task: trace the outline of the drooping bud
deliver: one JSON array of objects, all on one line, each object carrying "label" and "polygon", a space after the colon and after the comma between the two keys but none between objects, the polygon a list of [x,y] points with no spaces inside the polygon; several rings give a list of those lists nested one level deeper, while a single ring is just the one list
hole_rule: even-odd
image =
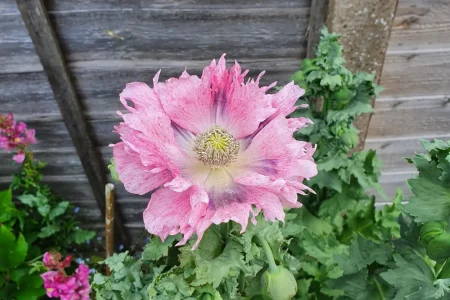
[{"label": "drooping bud", "polygon": [[277,270],[278,271],[272,272],[269,269],[265,271],[261,279],[263,294],[269,297],[274,300],[290,300],[296,295],[297,291],[297,284],[295,278],[291,272],[287,269],[278,265]]}]

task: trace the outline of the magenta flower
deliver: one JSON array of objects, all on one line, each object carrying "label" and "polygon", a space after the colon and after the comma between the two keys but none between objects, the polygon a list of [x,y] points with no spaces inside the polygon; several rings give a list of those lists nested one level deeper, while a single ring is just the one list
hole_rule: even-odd
[{"label": "magenta flower", "polygon": [[68,256],[63,260],[61,261],[62,257],[60,253],[52,253],[46,252],[43,259],[44,265],[50,270],[40,275],[44,282],[44,286],[47,296],[51,298],[59,298],[62,300],[89,300],[90,287],[89,280],[89,269],[85,264],[80,264],[76,270],[75,273],[69,276],[65,273],[64,268],[66,268],[70,265],[72,257]]},{"label": "magenta flower", "polygon": [[66,256],[62,262],[62,256],[60,253],[56,252],[46,252],[43,258],[43,262],[46,268],[50,270],[62,270],[70,266],[72,260],[72,256],[70,255]]},{"label": "magenta flower", "polygon": [[27,129],[27,125],[21,122],[17,123],[14,119],[12,114],[7,115],[0,115],[0,148],[2,148],[9,152],[13,150],[18,152],[13,156],[13,160],[18,163],[22,163],[24,161],[26,148],[31,144],[36,144],[35,131],[31,129]]},{"label": "magenta flower", "polygon": [[217,64],[215,60],[203,70],[201,78],[189,75],[185,70],[179,78],[172,78],[163,83],[158,83],[159,71],[153,79],[153,89],[143,83],[129,83],[119,97],[129,114],[118,113],[125,121],[115,128],[122,141],[112,146],[117,174],[128,192],[142,195],[155,190],[143,215],[146,229],[164,240],[167,236],[181,233],[185,235],[178,245],[184,244],[195,232],[198,237],[195,247],[201,239],[204,232],[212,223],[218,224],[232,220],[240,224],[244,233],[250,216],[255,216],[262,210],[267,220],[284,220],[283,207],[300,207],[296,193],[305,194],[304,190],[311,190],[301,182],[316,175],[317,168],[312,157],[315,150],[310,143],[295,140],[292,133],[311,122],[308,118],[285,118],[296,109],[294,105],[298,98],[304,94],[303,90],[291,82],[275,94],[265,94],[277,83],[259,88],[259,81],[264,72],[254,80],[243,81],[248,71],[242,72],[237,62],[227,71],[224,55]]}]

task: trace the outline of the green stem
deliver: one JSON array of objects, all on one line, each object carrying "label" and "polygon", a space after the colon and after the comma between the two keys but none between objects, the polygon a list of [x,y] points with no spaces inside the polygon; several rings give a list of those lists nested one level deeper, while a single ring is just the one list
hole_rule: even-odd
[{"label": "green stem", "polygon": [[244,294],[243,293],[245,289],[245,276],[243,272],[241,270],[239,277],[239,290],[240,294]]},{"label": "green stem", "polygon": [[382,300],[385,300],[386,298],[385,299],[384,294],[382,288],[380,284],[376,278],[374,278],[374,281],[380,294]]},{"label": "green stem", "polygon": [[31,260],[27,262],[29,264],[41,259],[44,255],[45,254],[43,254],[39,256],[34,258]]},{"label": "green stem", "polygon": [[435,277],[437,280],[441,272],[445,266],[448,262],[450,260],[446,259],[439,269],[436,273]]},{"label": "green stem", "polygon": [[265,239],[259,235],[257,234],[256,236],[258,240],[261,245],[266,256],[267,261],[269,265],[269,271],[270,273],[274,273],[278,271],[278,267],[275,262],[272,251],[269,245]]}]

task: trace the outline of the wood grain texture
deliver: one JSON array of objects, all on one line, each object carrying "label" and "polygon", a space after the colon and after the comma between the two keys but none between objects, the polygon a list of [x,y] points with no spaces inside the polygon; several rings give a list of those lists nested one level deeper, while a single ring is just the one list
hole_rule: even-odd
[{"label": "wood grain texture", "polygon": [[[303,8],[300,2],[296,8],[260,9],[195,9],[117,10],[87,10],[63,12],[55,12],[50,16],[67,61],[116,60],[138,60],[155,59],[196,60],[211,59],[227,52],[230,57],[247,58],[301,58],[305,56],[306,44],[305,34],[309,18],[309,7]],[[0,17],[0,28],[5,28],[4,33],[0,33],[0,62],[6,63],[3,72],[12,72],[39,71],[40,67],[35,56],[29,55],[32,50],[31,42],[17,15],[13,14]],[[20,45],[14,53],[10,53],[11,43]]]},{"label": "wood grain texture", "polygon": [[426,52],[431,52],[440,49],[450,49],[450,4],[448,0],[399,0],[399,4],[395,18],[388,49],[388,54],[401,53]]},{"label": "wood grain texture", "polygon": [[410,54],[391,54],[386,57],[381,83],[385,88],[383,95],[391,97],[412,97],[438,95],[446,95],[450,94],[450,51],[439,51],[437,52],[423,53],[419,52]]},{"label": "wood grain texture", "polygon": [[310,19],[308,28],[307,33],[308,31],[308,39],[306,57],[310,58],[314,57],[317,46],[320,40],[321,30],[325,24],[326,20],[328,5],[329,0],[312,0],[311,3]]},{"label": "wood grain texture", "polygon": [[[47,15],[46,10],[41,0],[34,0],[30,1],[20,0],[16,0],[23,20],[32,40],[38,55],[46,73],[65,123],[71,138],[79,156],[93,192],[99,208],[103,215],[105,214],[105,208],[103,188],[106,183],[105,172],[103,164],[99,161],[89,134],[90,131],[84,119],[83,113],[69,75],[58,43]],[[119,216],[116,221],[119,235],[123,244],[128,245],[129,241],[128,235]]]},{"label": "wood grain texture", "polygon": [[373,139],[367,138],[365,146],[366,149],[372,149],[376,150],[378,156],[384,164],[383,171],[388,172],[398,171],[401,172],[411,172],[416,170],[415,166],[407,162],[404,158],[408,157],[413,158],[415,153],[425,153],[420,143],[420,139],[433,140],[435,137],[443,140],[450,140],[450,133],[449,133],[438,136],[434,134],[428,136],[416,137],[408,139],[404,137],[395,139]]},{"label": "wood grain texture", "polygon": [[[247,8],[258,9],[281,8],[310,7],[310,0],[248,0],[244,1],[238,0],[151,0],[129,0],[125,1],[111,0],[79,0],[75,1],[67,0],[45,0],[44,3],[50,13],[78,11],[107,10],[141,10],[182,9],[240,9]],[[14,0],[3,0],[0,4],[0,14],[8,14],[15,13],[16,9]]]},{"label": "wood grain texture", "polygon": [[[151,84],[153,76],[158,70],[162,70],[160,80],[162,81],[171,77],[178,77],[186,67],[190,74],[201,75],[202,69],[210,63],[210,59],[198,61],[148,60],[135,61],[123,60],[118,61],[110,60],[100,60],[69,63],[69,68],[75,79],[74,84],[87,119],[99,119],[112,118],[116,121],[115,111],[123,109],[118,97],[127,82],[142,81]],[[16,73],[0,74],[0,80],[4,94],[0,99],[1,106],[0,111],[10,111],[14,113],[23,121],[50,121],[61,120],[61,116],[57,105],[55,105],[54,98],[44,72],[32,72],[30,73]],[[239,61],[243,69],[251,69],[249,76],[256,77],[261,71],[266,70],[260,84],[269,84],[277,80],[280,85],[288,82],[290,77],[300,66],[300,60],[294,59],[243,59]],[[234,57],[229,57],[228,62],[230,66]]]},{"label": "wood grain texture", "polygon": [[427,109],[417,108],[401,110],[394,110],[377,113],[373,115],[369,130],[368,137],[373,138],[391,138],[400,136],[405,138],[406,136],[413,137],[427,135],[429,136],[446,134],[450,132],[450,107],[446,105],[443,107],[429,108]]}]

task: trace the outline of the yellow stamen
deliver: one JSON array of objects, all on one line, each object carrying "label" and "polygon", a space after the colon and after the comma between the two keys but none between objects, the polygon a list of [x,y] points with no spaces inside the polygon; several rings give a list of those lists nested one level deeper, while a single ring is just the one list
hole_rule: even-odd
[{"label": "yellow stamen", "polygon": [[226,166],[235,161],[239,152],[240,145],[233,136],[221,127],[216,125],[204,133],[197,135],[194,145],[194,150],[197,154],[198,159],[210,167],[215,168]]}]

